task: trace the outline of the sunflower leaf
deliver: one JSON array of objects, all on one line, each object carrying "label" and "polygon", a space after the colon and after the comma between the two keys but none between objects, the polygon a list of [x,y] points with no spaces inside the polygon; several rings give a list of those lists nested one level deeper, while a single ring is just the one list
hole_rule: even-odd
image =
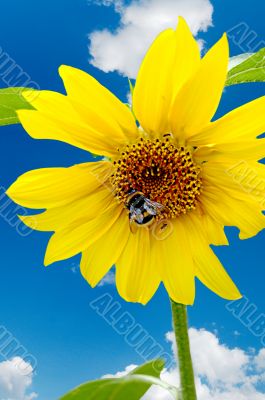
[{"label": "sunflower leaf", "polygon": [[235,66],[230,69],[227,77],[226,86],[243,83],[252,82],[265,82],[265,48],[261,48],[257,53],[251,55],[251,54],[247,53],[239,56],[234,57],[230,60]]},{"label": "sunflower leaf", "polygon": [[22,92],[30,89],[21,87],[10,87],[6,88],[0,89],[0,126],[15,124],[21,123],[20,122],[16,114],[16,110],[21,109],[33,109],[33,107],[26,101],[22,95]]},{"label": "sunflower leaf", "polygon": [[233,68],[242,63],[256,53],[243,53],[236,56],[230,57],[229,61],[228,70],[229,71]]},{"label": "sunflower leaf", "polygon": [[172,395],[172,399],[176,399],[177,393],[177,389],[174,387],[160,380],[159,377],[161,372],[164,367],[164,361],[160,360],[155,360],[136,368],[128,374],[119,378],[109,378],[88,382],[78,387],[61,398],[60,400],[98,400],[96,399],[105,400],[139,400],[153,384],[158,385],[169,391]]}]

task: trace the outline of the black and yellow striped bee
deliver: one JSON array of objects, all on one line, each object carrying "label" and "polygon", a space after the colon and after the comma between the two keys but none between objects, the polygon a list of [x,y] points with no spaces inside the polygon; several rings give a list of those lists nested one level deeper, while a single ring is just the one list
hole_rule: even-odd
[{"label": "black and yellow striped bee", "polygon": [[126,203],[126,206],[129,211],[129,216],[130,228],[133,233],[135,232],[133,228],[136,226],[147,226],[151,224],[154,220],[155,216],[159,214],[164,208],[162,204],[152,201],[145,197],[143,193],[139,191],[133,189],[129,191]]}]

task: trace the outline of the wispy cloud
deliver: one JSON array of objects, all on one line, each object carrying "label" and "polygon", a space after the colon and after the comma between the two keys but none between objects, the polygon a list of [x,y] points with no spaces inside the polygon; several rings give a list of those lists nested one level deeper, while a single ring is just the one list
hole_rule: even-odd
[{"label": "wispy cloud", "polygon": [[120,0],[103,0],[105,1],[94,0],[92,2],[102,6],[113,6],[115,11],[120,15],[120,23],[118,27],[114,32],[108,29],[92,32],[89,36],[90,42],[89,49],[92,64],[105,72],[116,71],[131,78],[135,78],[141,61],[148,47],[159,32],[170,27],[175,28],[179,15],[183,16],[189,24],[194,35],[196,35],[201,31],[206,31],[212,24],[213,7],[210,0],[145,0],[133,1],[128,4]]}]

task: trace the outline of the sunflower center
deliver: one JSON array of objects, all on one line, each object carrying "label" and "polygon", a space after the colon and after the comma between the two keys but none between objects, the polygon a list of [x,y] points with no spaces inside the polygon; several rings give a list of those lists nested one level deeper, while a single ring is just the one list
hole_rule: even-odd
[{"label": "sunflower center", "polygon": [[128,145],[123,151],[120,158],[114,162],[114,171],[111,180],[117,200],[126,206],[129,196],[133,193],[141,193],[147,200],[160,204],[159,211],[156,216],[157,219],[163,218],[173,218],[186,213],[195,208],[201,191],[200,167],[193,162],[191,150],[185,147],[177,147],[172,141],[170,137],[152,140],[141,138],[138,143],[132,145]]}]

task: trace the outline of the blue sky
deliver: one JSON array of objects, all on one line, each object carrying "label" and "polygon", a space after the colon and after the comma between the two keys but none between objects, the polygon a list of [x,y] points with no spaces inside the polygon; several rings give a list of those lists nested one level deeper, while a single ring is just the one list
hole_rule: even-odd
[{"label": "blue sky", "polygon": [[[2,217],[0,221],[1,236],[0,267],[1,280],[0,301],[0,324],[6,327],[38,361],[32,384],[28,389],[28,393],[37,392],[39,400],[54,400],[71,388],[84,381],[122,370],[128,365],[143,363],[142,359],[107,322],[88,305],[103,293],[109,293],[121,306],[123,311],[128,312],[169,352],[171,343],[165,341],[165,333],[171,330],[170,312],[167,295],[162,287],[146,307],[125,303],[118,295],[114,285],[107,284],[92,290],[80,275],[77,268],[79,257],[44,268],[43,259],[49,233],[32,232],[24,237]],[[104,29],[114,32],[119,26],[121,16],[118,11],[124,12],[131,2],[116,2],[120,8],[80,0],[34,1],[11,0],[1,3],[0,46],[42,89],[64,91],[57,70],[61,64],[68,64],[82,69],[92,74],[123,100],[127,101],[128,86],[127,78],[123,76],[124,62],[120,60],[120,72],[105,72],[91,64],[92,57],[88,49],[88,34]],[[54,166],[66,166],[91,160],[88,153],[58,142],[32,140],[20,126],[1,127],[0,184],[6,188],[23,172],[36,168]],[[199,31],[197,37],[204,41],[204,48],[209,48],[223,33],[242,23],[257,34],[253,42],[247,40],[239,46],[231,40],[231,56],[250,50],[265,38],[263,10],[260,0],[252,0],[251,4],[237,0],[229,1],[202,1],[201,15],[194,10],[194,0],[188,0],[185,13],[191,16],[194,26],[197,18],[200,24],[212,18],[212,26],[208,26],[205,32]],[[265,312],[264,287],[264,259],[263,254],[265,231],[248,241],[238,241],[236,229],[228,229],[231,247],[217,248],[216,252],[243,293],[257,309],[257,317]],[[197,329],[204,328],[213,332],[217,329],[220,341],[230,347],[253,348],[258,352],[262,345],[260,339],[250,332],[226,307],[227,301],[219,298],[198,283],[195,306],[189,308],[190,324]],[[265,84],[254,84],[228,88],[225,92],[217,115],[221,115],[229,110],[265,93]],[[94,65],[99,65],[103,44],[93,49]],[[133,64],[133,57],[139,57],[131,51],[128,62]],[[2,77],[0,68],[0,86],[5,87]],[[111,58],[110,64],[100,67],[106,70],[112,66]],[[165,1],[165,6],[167,13],[170,1]],[[118,47],[117,42],[113,42],[113,52]],[[209,10],[209,4],[213,5],[213,15]],[[113,38],[110,33],[108,37],[110,45]],[[26,396],[17,400],[27,400]]]}]

